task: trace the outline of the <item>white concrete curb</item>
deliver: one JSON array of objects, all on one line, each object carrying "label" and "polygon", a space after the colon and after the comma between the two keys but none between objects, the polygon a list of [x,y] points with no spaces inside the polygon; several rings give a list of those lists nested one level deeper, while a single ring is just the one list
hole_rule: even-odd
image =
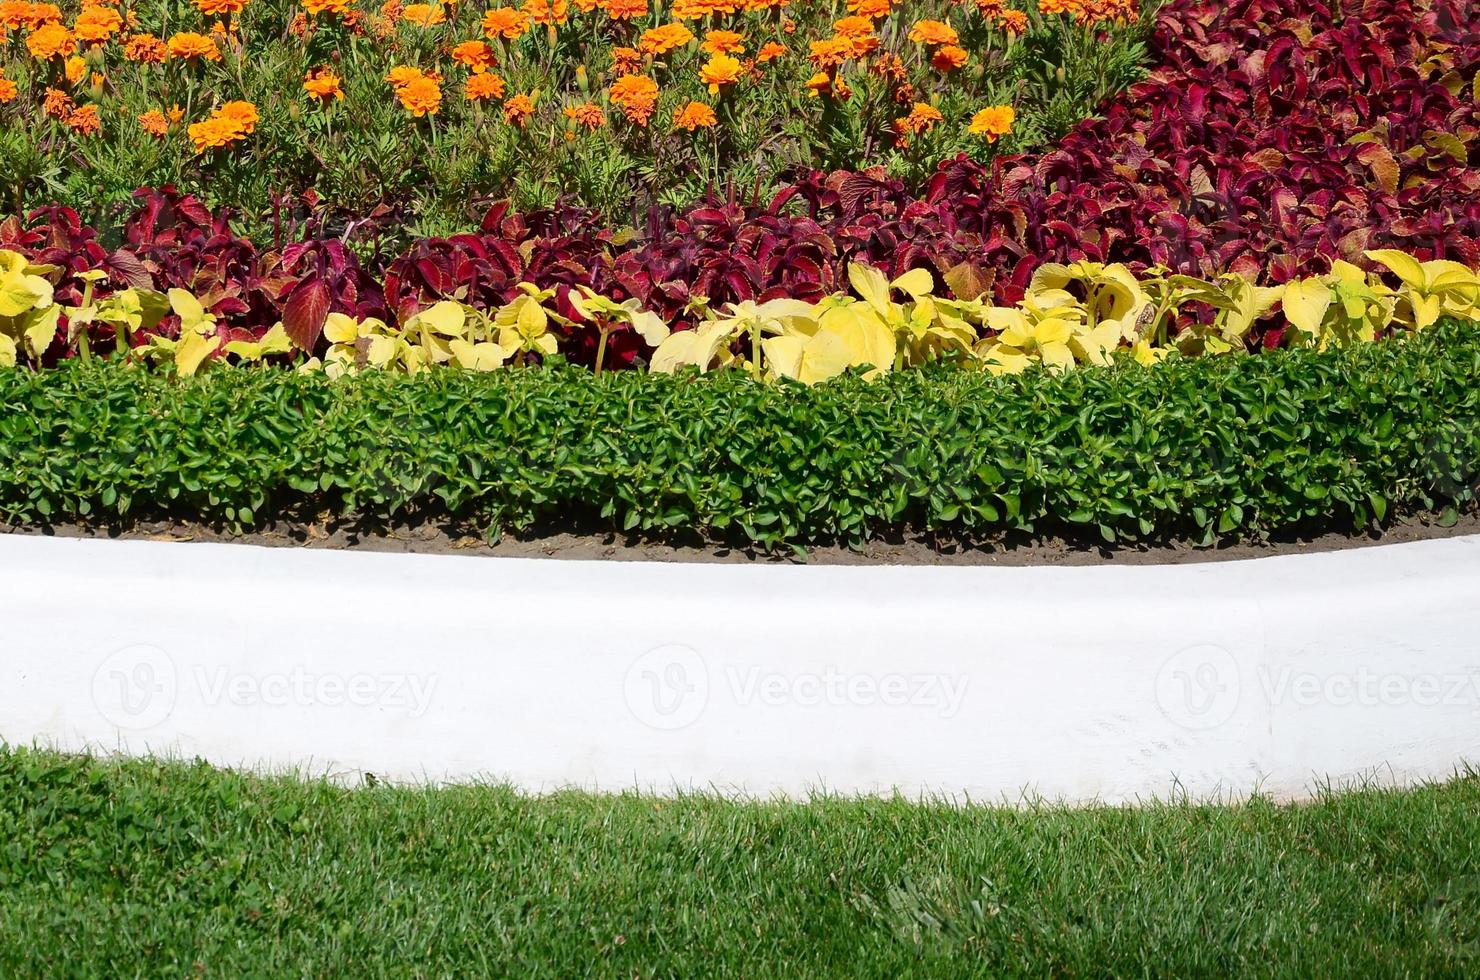
[{"label": "white concrete curb", "polygon": [[275,549],[235,545],[69,540],[0,535],[0,591],[7,599],[0,666],[0,740],[202,758],[220,764],[414,780],[500,779],[536,792],[570,785],[604,790],[700,788],[753,794],[835,792],[1117,801],[1176,794],[1304,796],[1320,782],[1369,778],[1400,783],[1444,777],[1480,754],[1480,536],[1345,551],[1203,565],[1059,568],[824,567],[575,562]]}]

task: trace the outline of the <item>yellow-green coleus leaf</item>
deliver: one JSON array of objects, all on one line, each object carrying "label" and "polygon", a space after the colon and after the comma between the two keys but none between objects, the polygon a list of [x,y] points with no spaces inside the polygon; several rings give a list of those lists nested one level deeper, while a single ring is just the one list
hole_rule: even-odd
[{"label": "yellow-green coleus leaf", "polygon": [[171,288],[167,294],[170,307],[180,319],[182,338],[186,333],[203,334],[215,332],[216,317],[206,311],[197,298],[189,292],[180,288]]},{"label": "yellow-green coleus leaf", "polygon": [[56,337],[62,308],[54,303],[45,307],[33,310],[17,319],[27,353],[34,359],[40,358],[49,348]]},{"label": "yellow-green coleus leaf", "polygon": [[445,338],[455,338],[462,337],[466,334],[467,310],[462,304],[449,300],[443,300],[416,314],[405,325],[405,332],[420,332],[424,335],[432,334]]},{"label": "yellow-green coleus leaf", "polygon": [[1292,280],[1285,284],[1281,297],[1282,307],[1286,318],[1297,330],[1314,338],[1322,336],[1322,323],[1333,300],[1332,288],[1318,276],[1304,279]]},{"label": "yellow-green coleus leaf", "polygon": [[579,292],[570,294],[571,303],[585,318],[594,322],[625,323],[631,326],[649,346],[657,347],[670,333],[668,326],[655,314],[642,308],[640,302],[634,298],[618,303],[597,293],[585,286],[578,286]]},{"label": "yellow-green coleus leaf", "polygon": [[891,281],[877,268],[858,262],[850,262],[847,271],[850,283],[857,294],[880,316],[888,320],[895,320],[897,307],[891,300],[891,290],[898,289],[916,299],[930,295],[934,285],[933,278],[928,270],[921,268],[912,269]]},{"label": "yellow-green coleus leaf", "polygon": [[53,287],[42,275],[49,271],[54,271],[55,267],[33,265],[18,252],[0,249],[0,317],[18,317],[34,309],[46,308],[53,303]]},{"label": "yellow-green coleus leaf", "polygon": [[546,355],[556,353],[559,341],[551,331],[553,316],[541,303],[542,292],[531,293],[527,291],[496,311],[492,321],[498,331],[497,343],[509,352],[530,351]]},{"label": "yellow-green coleus leaf", "polygon": [[496,343],[486,341],[474,342],[459,338],[448,342],[452,358],[452,363],[465,370],[476,371],[490,371],[502,366],[514,351],[505,348]]},{"label": "yellow-green coleus leaf", "polygon": [[281,321],[269,329],[258,341],[231,341],[226,346],[226,352],[236,356],[246,362],[254,362],[270,355],[289,353],[294,346]]},{"label": "yellow-green coleus leaf", "polygon": [[221,338],[216,335],[191,331],[183,333],[173,349],[173,357],[177,374],[183,377],[193,376],[205,360],[220,346]]},{"label": "yellow-green coleus leaf", "polygon": [[673,373],[680,368],[687,366],[697,367],[701,373],[708,371],[728,345],[736,338],[738,331],[733,325],[739,321],[732,320],[705,321],[693,329],[673,332],[658,345],[650,360],[650,371],[657,373]]}]

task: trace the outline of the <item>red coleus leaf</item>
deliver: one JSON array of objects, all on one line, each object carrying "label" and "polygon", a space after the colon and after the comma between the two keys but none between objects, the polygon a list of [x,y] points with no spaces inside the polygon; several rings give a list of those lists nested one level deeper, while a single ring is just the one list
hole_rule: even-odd
[{"label": "red coleus leaf", "polygon": [[301,282],[289,295],[283,310],[283,323],[285,331],[298,347],[307,352],[313,351],[321,335],[324,323],[330,310],[330,290],[325,280],[315,277]]}]

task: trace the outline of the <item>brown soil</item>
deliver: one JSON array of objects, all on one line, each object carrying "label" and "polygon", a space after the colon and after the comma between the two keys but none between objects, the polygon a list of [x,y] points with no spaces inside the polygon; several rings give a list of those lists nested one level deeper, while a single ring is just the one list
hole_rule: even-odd
[{"label": "brown soil", "polygon": [[1184,543],[1102,546],[1051,536],[1013,536],[967,544],[916,537],[874,541],[857,551],[839,546],[812,547],[802,556],[789,551],[770,553],[703,542],[676,544],[610,534],[547,533],[505,538],[494,544],[456,529],[431,524],[364,531],[350,521],[282,522],[252,533],[232,534],[200,525],[169,522],[142,522],[122,530],[91,525],[0,528],[5,533],[186,542],[226,542],[278,547],[357,549],[376,552],[447,554],[586,560],[694,562],[799,562],[845,565],[1002,565],[1180,564],[1329,551],[1480,533],[1480,514],[1466,514],[1452,528],[1421,521],[1393,525],[1378,534],[1350,535],[1333,533],[1260,542],[1227,543],[1202,549]]}]

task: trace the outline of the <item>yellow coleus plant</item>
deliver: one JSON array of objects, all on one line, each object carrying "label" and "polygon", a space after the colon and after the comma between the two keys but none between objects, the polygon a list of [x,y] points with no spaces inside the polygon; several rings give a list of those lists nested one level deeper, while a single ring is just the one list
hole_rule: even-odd
[{"label": "yellow coleus plant", "polygon": [[1474,320],[1480,312],[1480,276],[1461,263],[1444,260],[1420,261],[1401,251],[1392,249],[1367,250],[1366,257],[1387,267],[1402,282],[1393,314],[1407,329],[1422,330],[1436,322],[1442,314]]},{"label": "yellow coleus plant", "polygon": [[816,318],[792,320],[786,333],[761,341],[767,376],[789,378],[811,384],[834,377],[852,368],[867,367],[866,378],[875,378],[893,370],[897,345],[895,331],[870,303],[839,296],[826,298],[818,305]]},{"label": "yellow coleus plant", "polygon": [[[848,270],[850,284],[862,300],[896,336],[895,369],[933,359],[951,351],[967,354],[976,340],[984,305],[974,300],[948,300],[934,296],[934,277],[927,269],[913,268],[890,282],[879,270],[861,263],[850,263]],[[896,291],[905,293],[910,299],[904,303],[896,303],[892,297]]]},{"label": "yellow coleus plant", "polygon": [[257,340],[253,341],[239,340],[228,342],[225,349],[227,353],[236,357],[239,363],[254,363],[272,355],[289,354],[295,347],[282,322],[278,322]]},{"label": "yellow coleus plant", "polygon": [[105,324],[113,328],[116,351],[126,353],[132,335],[142,330],[153,330],[171,310],[169,299],[165,295],[149,289],[133,287],[115,292],[100,301],[94,298],[94,284],[107,278],[103,270],[91,270],[78,275],[86,283],[80,305],[65,307],[68,323],[68,340],[77,344],[80,356],[87,357],[90,351],[90,329],[93,324]]},{"label": "yellow coleus plant", "polygon": [[558,338],[554,331],[555,326],[569,326],[569,321],[547,307],[556,294],[554,289],[541,289],[529,283],[520,283],[517,288],[521,291],[519,296],[499,309],[493,316],[493,322],[498,330],[498,342],[509,354],[530,353],[546,356],[555,354],[558,349]]},{"label": "yellow coleus plant", "polygon": [[[807,334],[815,331],[817,308],[814,304],[799,300],[777,299],[758,303],[749,300],[730,304],[722,311],[709,311],[706,303],[695,304],[705,313],[694,329],[674,332],[660,342],[651,359],[650,370],[661,373],[671,373],[684,366],[698,368],[701,373],[717,368],[743,367],[755,374],[761,373],[764,356],[761,348],[765,338],[787,334]],[[748,339],[749,357],[738,357],[730,350],[735,343]]]},{"label": "yellow coleus plant", "polygon": [[570,294],[570,302],[582,316],[596,325],[600,332],[594,372],[599,376],[602,372],[609,333],[619,325],[631,326],[651,348],[659,346],[670,334],[668,326],[655,314],[642,308],[639,300],[629,299],[620,303],[602,296],[582,284],[577,291]]},{"label": "yellow coleus plant", "polygon": [[330,344],[321,366],[325,374],[332,378],[357,374],[365,370],[397,369],[415,373],[428,367],[429,359],[425,351],[409,342],[402,331],[393,329],[377,318],[358,319],[342,313],[330,313],[326,319],[323,332]]},{"label": "yellow coleus plant", "polygon": [[34,361],[39,359],[51,345],[57,331],[61,309],[53,301],[53,286],[44,276],[58,271],[58,267],[33,264],[18,252],[0,249],[0,365],[15,366],[18,354],[22,351]]},{"label": "yellow coleus plant", "polygon": [[1260,287],[1239,274],[1229,273],[1212,280],[1170,273],[1156,268],[1145,279],[1147,292],[1153,297],[1153,309],[1133,348],[1138,361],[1146,365],[1160,359],[1153,351],[1166,349],[1154,346],[1188,303],[1198,303],[1213,307],[1214,315],[1210,321],[1195,317],[1169,342],[1181,353],[1188,356],[1217,355],[1244,350],[1249,333],[1255,323],[1266,315],[1281,299],[1284,291],[1279,287]]},{"label": "yellow coleus plant", "polygon": [[1030,295],[1054,291],[1067,291],[1072,284],[1084,292],[1078,302],[1084,313],[1084,328],[1092,333],[1113,326],[1122,340],[1131,341],[1138,337],[1143,317],[1155,306],[1154,301],[1127,266],[1117,263],[1109,264],[1082,261],[1071,264],[1045,263],[1035,270],[1027,291]]},{"label": "yellow coleus plant", "polygon": [[1335,260],[1330,274],[1289,281],[1280,291],[1281,307],[1287,321],[1301,343],[1321,349],[1376,340],[1379,332],[1393,322],[1396,304],[1395,294],[1376,277],[1345,261]]},{"label": "yellow coleus plant", "polygon": [[170,308],[181,320],[177,338],[168,338],[156,335],[139,351],[145,358],[172,363],[178,376],[187,377],[196,373],[204,362],[221,347],[221,338],[218,333],[216,317],[204,309],[198,299],[184,289],[171,288],[167,295]]}]

